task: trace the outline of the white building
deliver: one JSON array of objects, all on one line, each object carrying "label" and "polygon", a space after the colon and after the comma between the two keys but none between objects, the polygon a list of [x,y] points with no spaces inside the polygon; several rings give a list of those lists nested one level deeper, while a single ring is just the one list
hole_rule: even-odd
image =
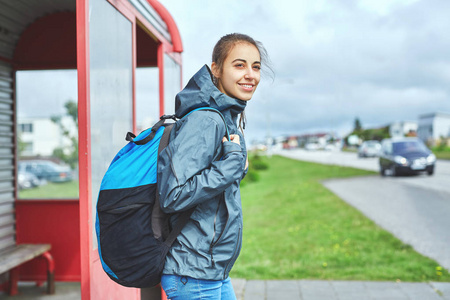
[{"label": "white building", "polygon": [[409,134],[414,134],[417,132],[418,128],[418,123],[413,121],[400,121],[398,122],[394,122],[389,125],[389,132],[391,137],[403,137],[408,135]]},{"label": "white building", "polygon": [[[20,118],[18,121],[18,131],[21,143],[23,143],[25,147],[21,154],[23,156],[51,156],[55,148],[61,147],[63,148],[71,145],[70,141],[62,134],[60,127],[48,118]],[[61,120],[62,124],[71,132],[71,135],[76,135],[77,133],[75,125],[70,117],[63,117]]]},{"label": "white building", "polygon": [[425,142],[429,143],[434,144],[443,137],[448,139],[450,136],[450,113],[443,113],[439,112],[437,113],[433,113],[421,115],[419,116],[418,137]]}]

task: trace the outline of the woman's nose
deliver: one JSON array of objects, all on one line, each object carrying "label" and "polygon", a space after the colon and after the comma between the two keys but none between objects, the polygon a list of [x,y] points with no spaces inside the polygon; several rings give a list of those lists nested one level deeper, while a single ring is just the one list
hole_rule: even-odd
[{"label": "woman's nose", "polygon": [[245,79],[253,79],[254,77],[254,71],[252,69],[248,69],[245,75],[244,76]]}]

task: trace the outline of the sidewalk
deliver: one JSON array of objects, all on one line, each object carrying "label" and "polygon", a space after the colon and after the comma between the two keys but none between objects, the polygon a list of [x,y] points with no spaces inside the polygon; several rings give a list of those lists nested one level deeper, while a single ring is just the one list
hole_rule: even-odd
[{"label": "sidewalk", "polygon": [[409,283],[358,281],[331,281],[303,280],[267,281],[238,279],[233,281],[238,300],[278,300],[282,299],[297,300],[386,300],[450,300],[450,283]]},{"label": "sidewalk", "polygon": [[[357,300],[450,300],[450,283],[441,283],[437,282],[423,283],[359,281],[336,281],[314,280],[257,280],[231,279],[236,293],[237,300]],[[62,282],[56,282],[56,295],[45,295],[45,285],[41,287],[37,287],[32,284],[21,284],[19,287],[19,295],[11,297],[0,293],[0,299],[17,300],[77,300],[81,299],[80,288],[80,283]],[[108,299],[92,299],[95,300],[110,300]]]}]

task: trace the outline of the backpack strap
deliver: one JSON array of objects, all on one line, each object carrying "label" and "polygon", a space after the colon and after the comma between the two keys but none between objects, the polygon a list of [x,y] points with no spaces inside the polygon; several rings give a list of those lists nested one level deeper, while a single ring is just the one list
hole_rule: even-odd
[{"label": "backpack strap", "polygon": [[[190,209],[179,214],[177,222],[168,236],[164,242],[165,245],[169,248],[173,244],[177,237],[188,222],[190,218],[196,207]],[[216,109],[208,107],[201,107],[191,111],[183,117],[183,118],[195,111],[202,110],[206,110],[215,112],[219,114],[224,122],[226,131],[226,138],[230,141],[229,131],[224,117],[220,111]],[[167,135],[167,140],[165,145],[163,146],[161,150],[168,145],[168,137]],[[161,137],[160,147],[163,142],[164,134],[162,138]],[[157,192],[157,200],[159,205],[159,196]]]},{"label": "backpack strap", "polygon": [[196,207],[194,207],[190,209],[181,213],[180,214],[177,222],[168,236],[164,243],[167,247],[171,247],[171,246],[181,232],[184,227],[188,222],[189,221],[192,214]]},{"label": "backpack strap", "polygon": [[126,136],[126,140],[134,143],[137,145],[143,145],[147,143],[153,139],[160,127],[164,125],[164,124],[167,119],[171,119],[176,120],[175,116],[173,115],[164,115],[160,117],[160,121],[157,122],[151,129],[151,133],[147,136],[141,140],[135,141],[136,136],[132,132],[128,132]]},{"label": "backpack strap", "polygon": [[224,117],[220,111],[214,108],[208,107],[201,107],[196,109],[195,109],[186,114],[183,118],[187,116],[195,111],[202,110],[212,111],[218,113],[222,119],[225,125],[226,133],[225,137],[226,136],[228,140],[229,141],[230,141],[230,137],[227,124]]},{"label": "backpack strap", "polygon": [[[152,220],[151,224],[154,235],[157,239],[161,238],[164,241],[167,237],[169,235],[170,231],[167,225],[169,221],[168,215],[163,212],[160,207],[160,199],[159,194],[156,190],[155,195],[155,202],[153,206]],[[164,124],[164,131],[161,137],[160,142],[158,148],[158,156],[164,148],[168,145],[171,131],[173,129],[174,123],[169,124]]]},{"label": "backpack strap", "polygon": [[169,143],[170,134],[173,128],[174,123],[170,124],[165,125],[165,128],[159,144],[158,151],[158,157],[160,153]]},{"label": "backpack strap", "polygon": [[[192,214],[196,207],[194,207],[184,212],[180,213],[178,221],[170,233],[165,240],[164,244],[169,248],[173,243],[184,227],[188,222]],[[169,124],[171,125],[166,126],[165,130],[161,138],[158,150],[158,154],[169,144],[170,133],[173,128],[173,124]],[[160,199],[159,197],[159,193],[156,193],[156,198],[155,207],[159,208]]]}]

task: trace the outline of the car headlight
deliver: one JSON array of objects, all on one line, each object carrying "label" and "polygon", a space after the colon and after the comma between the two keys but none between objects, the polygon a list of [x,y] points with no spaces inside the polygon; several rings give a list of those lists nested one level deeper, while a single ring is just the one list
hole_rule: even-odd
[{"label": "car headlight", "polygon": [[429,164],[433,164],[436,160],[436,156],[434,154],[430,154],[427,158],[427,163]]},{"label": "car headlight", "polygon": [[395,155],[394,160],[397,164],[404,165],[405,165],[409,162],[408,161],[405,157],[400,156],[396,156]]}]

